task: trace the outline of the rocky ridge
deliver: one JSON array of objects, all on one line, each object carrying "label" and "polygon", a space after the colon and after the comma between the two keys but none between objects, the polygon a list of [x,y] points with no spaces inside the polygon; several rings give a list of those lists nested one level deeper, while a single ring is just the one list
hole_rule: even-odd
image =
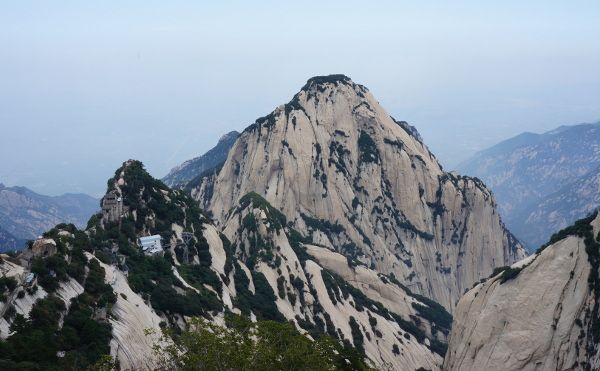
[{"label": "rocky ridge", "polygon": [[600,244],[597,236],[600,231],[600,215],[595,214],[554,235],[549,243],[534,255],[512,266],[500,270],[489,279],[470,290],[460,301],[456,309],[448,351],[443,366],[444,370],[593,370],[600,368],[600,355],[598,351],[600,340],[599,290],[600,286],[599,269]]}]

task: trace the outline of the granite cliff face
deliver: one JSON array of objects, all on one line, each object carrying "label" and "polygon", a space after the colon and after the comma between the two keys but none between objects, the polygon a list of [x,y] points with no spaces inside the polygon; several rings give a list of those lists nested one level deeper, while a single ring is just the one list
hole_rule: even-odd
[{"label": "granite cliff face", "polygon": [[497,196],[499,210],[511,231],[533,252],[556,231],[569,225],[600,205],[597,195],[597,176],[600,163],[600,123],[560,127],[542,134],[524,133],[478,153],[457,167],[463,173],[478,177],[485,181]]},{"label": "granite cliff face", "polygon": [[510,264],[524,257],[525,253],[518,241],[505,229],[495,208],[494,197],[479,179],[444,172],[414,128],[389,116],[364,86],[356,84],[343,74],[311,78],[289,103],[281,106],[246,129],[234,144],[222,168],[200,179],[189,189],[202,208],[209,210],[220,226],[226,224],[228,214],[242,196],[250,192],[256,192],[281,211],[298,231],[310,237],[313,244],[321,245],[344,255],[355,265],[361,264],[381,273],[393,275],[411,290],[436,300],[451,311],[460,296],[478,280],[489,275],[495,267]]},{"label": "granite cliff face", "polygon": [[456,309],[448,351],[443,366],[443,370],[597,370],[600,366],[600,355],[598,351],[600,340],[600,317],[598,311],[600,282],[599,278],[599,246],[600,216],[595,214],[553,236],[551,244],[538,253],[518,263],[478,285],[462,297]]}]

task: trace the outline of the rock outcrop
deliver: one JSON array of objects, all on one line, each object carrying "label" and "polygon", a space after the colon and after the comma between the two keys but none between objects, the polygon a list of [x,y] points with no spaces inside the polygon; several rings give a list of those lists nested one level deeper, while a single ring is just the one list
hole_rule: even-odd
[{"label": "rock outcrop", "polygon": [[489,275],[495,267],[510,264],[524,257],[525,253],[518,241],[505,229],[496,211],[494,197],[481,181],[476,179],[444,172],[413,127],[389,116],[365,87],[354,83],[345,75],[313,77],[289,103],[281,106],[246,129],[232,147],[222,169],[197,180],[190,190],[203,209],[209,210],[221,226],[226,223],[228,213],[245,193],[256,192],[281,211],[299,232],[311,237],[313,243],[325,246],[346,256],[355,264],[362,264],[384,274],[392,274],[412,291],[432,298],[451,310],[460,296],[478,280]]},{"label": "rock outcrop", "polygon": [[599,244],[597,238],[600,227],[600,217],[595,214],[554,236],[551,244],[538,253],[497,274],[469,291],[460,301],[456,309],[448,351],[443,366],[443,370],[596,370],[600,365],[598,347],[600,339],[600,317],[598,311],[598,290],[599,286],[598,271]]}]

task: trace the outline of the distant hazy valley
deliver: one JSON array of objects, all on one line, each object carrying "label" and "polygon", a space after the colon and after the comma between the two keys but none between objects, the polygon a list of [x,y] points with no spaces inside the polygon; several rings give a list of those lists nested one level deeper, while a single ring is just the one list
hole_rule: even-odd
[{"label": "distant hazy valley", "polygon": [[486,150],[480,152],[459,166],[459,171],[482,179],[493,191],[498,202],[500,213],[510,230],[533,251],[548,240],[553,233],[571,224],[599,207],[600,127],[600,123],[569,126],[563,126],[543,134],[525,133],[502,142]]}]

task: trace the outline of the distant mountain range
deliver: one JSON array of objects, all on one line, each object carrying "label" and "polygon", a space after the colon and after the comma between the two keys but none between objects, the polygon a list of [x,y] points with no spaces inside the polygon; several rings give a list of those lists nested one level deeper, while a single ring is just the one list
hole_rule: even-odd
[{"label": "distant mountain range", "polygon": [[12,234],[5,230],[0,226],[0,252],[18,249],[22,248],[26,244],[26,240],[15,238]]},{"label": "distant mountain range", "polygon": [[85,227],[87,221],[93,213],[99,210],[99,200],[84,194],[66,194],[59,196],[47,196],[36,193],[24,187],[7,187],[0,183],[0,251],[22,248],[27,240],[34,239],[45,231],[60,223],[72,223],[79,227]]},{"label": "distant mountain range", "polygon": [[554,232],[567,226],[577,219],[585,216],[600,205],[600,127],[600,123],[563,126],[543,134],[523,133],[478,153],[457,167],[460,172],[481,178],[495,192],[501,214],[509,229],[532,250],[545,243]]},{"label": "distant mountain range", "polygon": [[172,169],[162,180],[163,182],[171,187],[181,186],[186,184],[203,173],[207,170],[211,169],[224,162],[229,151],[240,134],[238,131],[231,131],[221,137],[216,146],[201,156],[186,161],[180,165]]}]

